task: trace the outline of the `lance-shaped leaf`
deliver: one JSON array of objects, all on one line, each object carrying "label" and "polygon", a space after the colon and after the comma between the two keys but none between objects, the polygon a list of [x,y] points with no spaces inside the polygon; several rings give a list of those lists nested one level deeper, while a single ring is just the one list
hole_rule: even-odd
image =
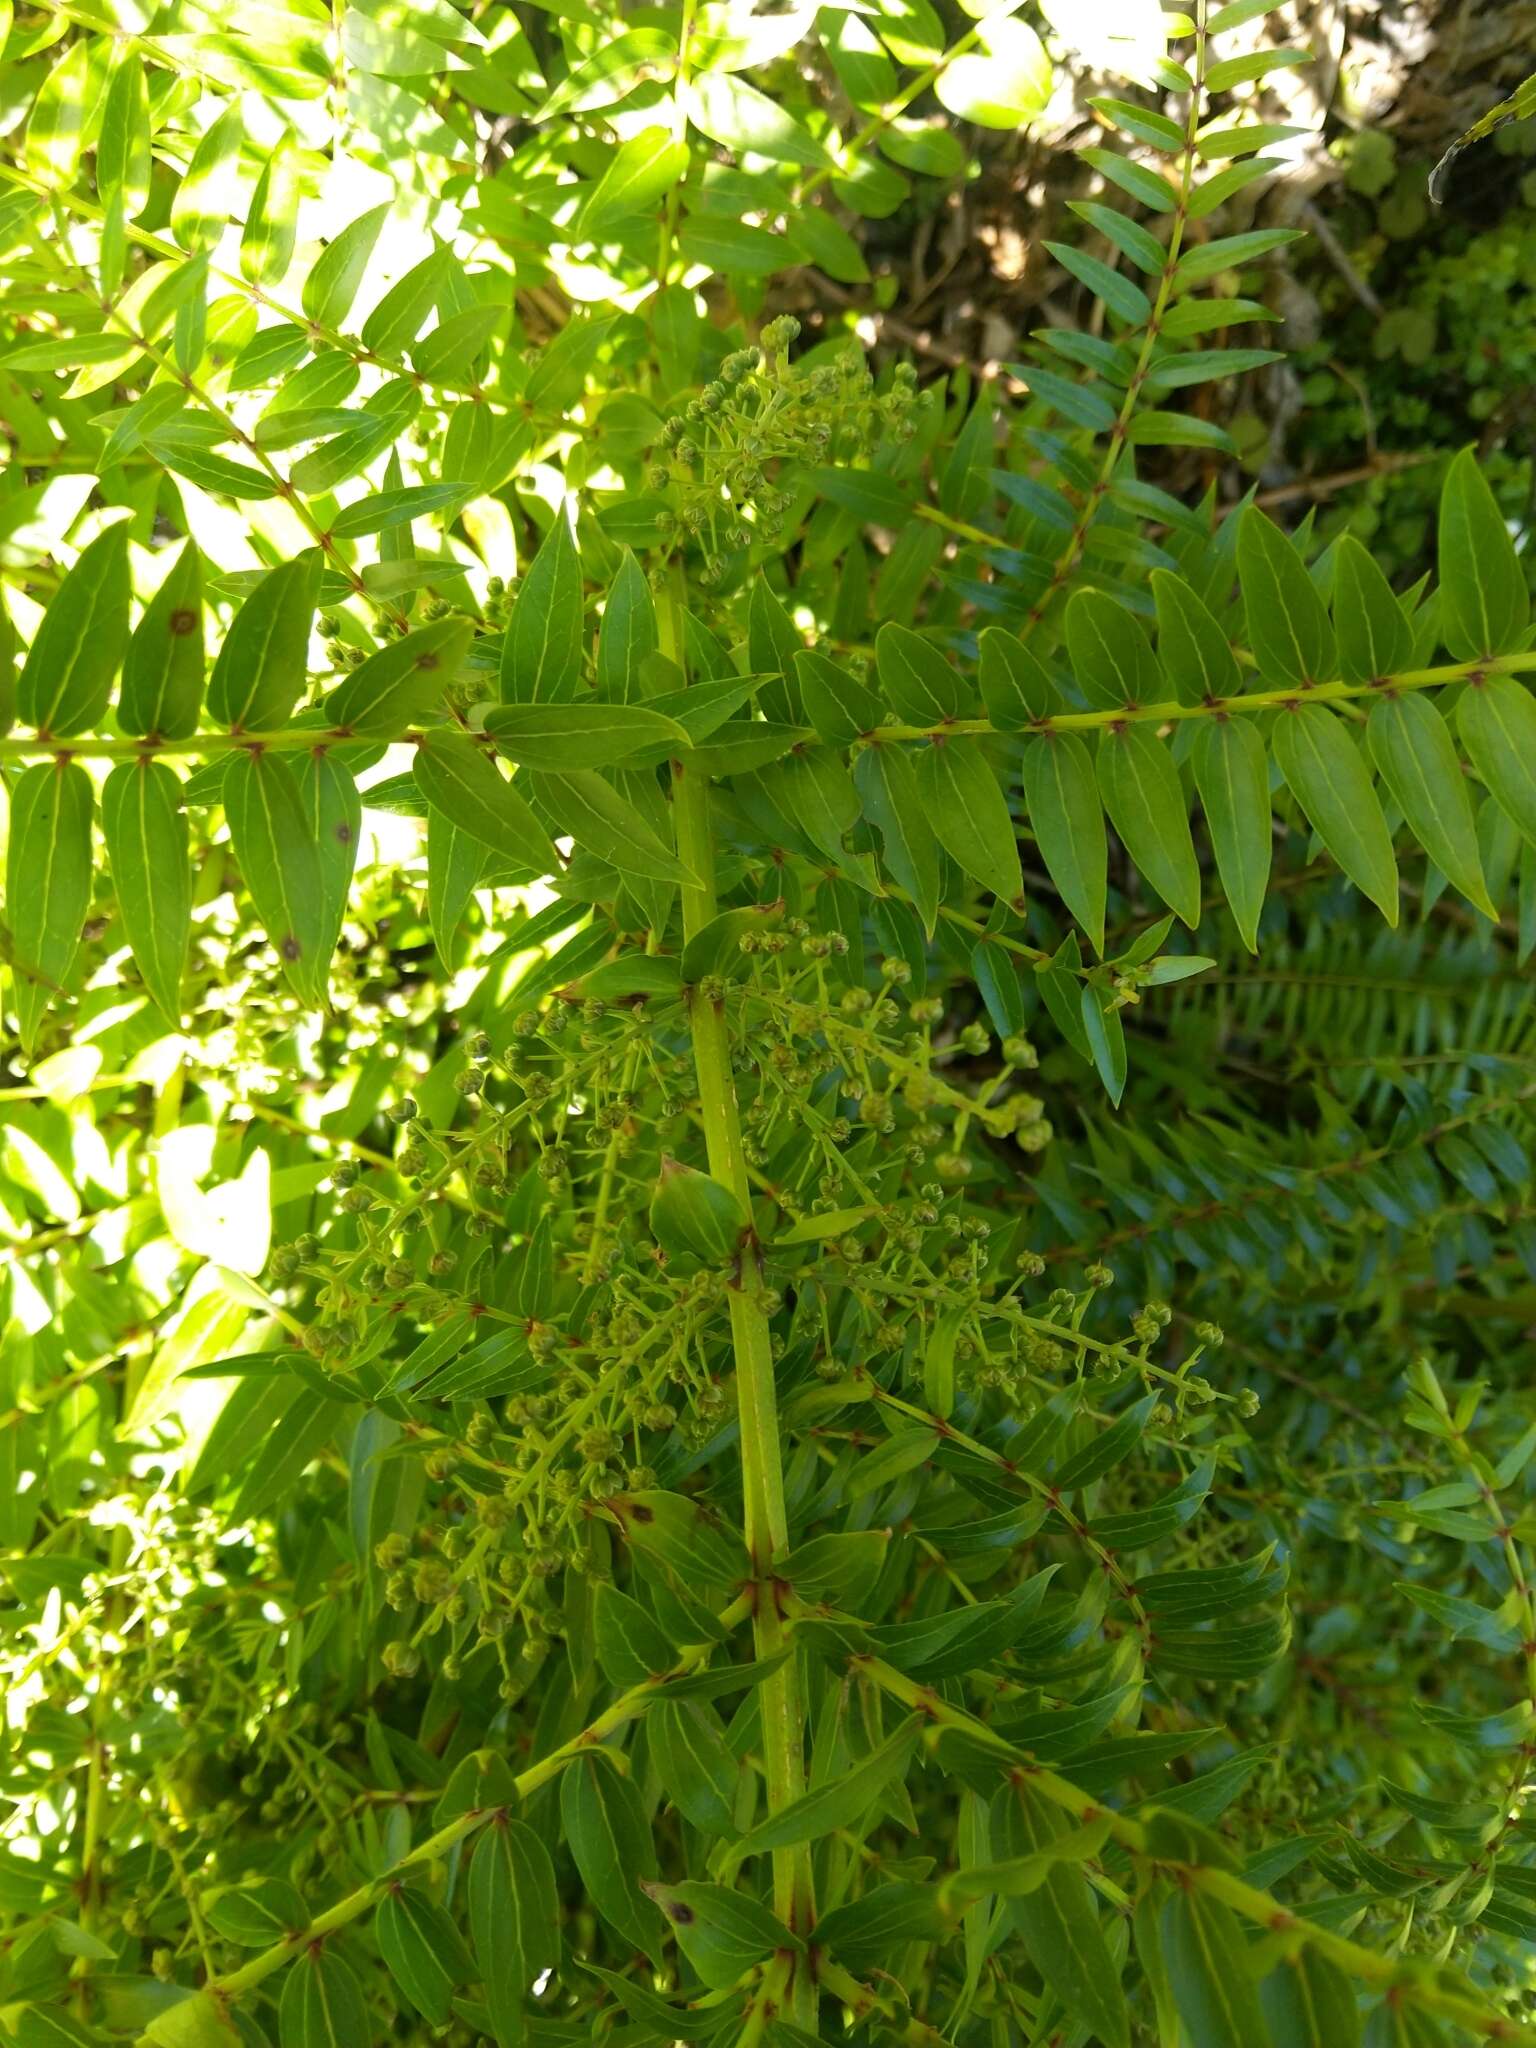
[{"label": "lance-shaped leaf", "polygon": [[1102,805],[1091,755],[1081,739],[1067,731],[1029,740],[1024,752],[1024,788],[1029,823],[1045,866],[1069,911],[1086,931],[1097,952],[1103,952],[1107,889],[1107,846]]},{"label": "lance-shaped leaf", "polygon": [[1200,912],[1200,880],[1181,783],[1169,751],[1144,724],[1129,723],[1102,734],[1097,754],[1096,773],[1105,809],[1133,862],[1162,899],[1191,929],[1198,923]]},{"label": "lance-shaped leaf", "polygon": [[597,769],[617,764],[642,751],[682,752],[691,744],[687,730],[675,720],[643,704],[552,702],[508,705],[485,714],[485,729],[493,735],[499,752],[514,761],[535,768],[561,770]]},{"label": "lance-shaped leaf", "polygon": [[886,1787],[903,1776],[921,1738],[923,1723],[921,1715],[913,1715],[859,1762],[826,1783],[798,1797],[762,1821],[734,1844],[731,1855],[738,1859],[803,1842],[812,1841],[860,1821]]},{"label": "lance-shaped leaf", "polygon": [[739,1768],[712,1709],[692,1701],[661,1700],[646,1718],[648,1753],[669,1799],[693,1825],[709,1833],[728,1836],[735,1831],[734,1814]]},{"label": "lance-shaped leaf", "polygon": [[1273,840],[1268,761],[1263,741],[1250,719],[1227,717],[1203,720],[1196,735],[1192,757],[1195,780],[1208,825],[1220,877],[1237,929],[1249,951],[1257,951],[1257,930],[1272,861]]},{"label": "lance-shaped leaf", "polygon": [[119,521],[91,542],[62,581],[42,617],[17,683],[17,710],[22,721],[53,737],[93,730],[106,710],[127,637],[130,597],[127,524]]},{"label": "lance-shaped leaf", "polygon": [[279,2029],[284,2048],[343,2048],[343,2044],[362,2043],[373,2037],[363,1989],[350,1965],[332,1948],[316,1941],[303,1949],[285,1976],[279,2006]]},{"label": "lance-shaped leaf", "polygon": [[30,1054],[39,1024],[51,1000],[62,991],[74,963],[91,898],[91,828],[93,793],[89,775],[77,763],[36,763],[24,772],[12,791],[7,860],[6,907],[11,926],[13,994],[22,1046]]},{"label": "lance-shaped leaf", "polygon": [[1100,592],[1080,589],[1069,601],[1065,616],[1067,644],[1074,677],[1089,700],[1098,706],[1113,707],[1155,702],[1160,692],[1160,675],[1145,631],[1128,608]]},{"label": "lance-shaped leaf", "polygon": [[679,1945],[701,1980],[713,1990],[728,1990],[755,1964],[779,1951],[799,1950],[803,1945],[767,1905],[745,1893],[723,1885],[693,1881],[670,1885],[648,1880],[642,1887],[663,1913]]},{"label": "lance-shaped leaf", "polygon": [[520,2048],[533,2037],[525,1999],[536,1978],[559,1962],[559,1906],[552,1863],[544,1844],[526,1823],[497,1814],[479,1836],[472,1855],[467,1890],[472,1943],[498,2048]]},{"label": "lance-shaped leaf", "polygon": [[340,329],[364,280],[377,241],[391,209],[387,202],[373,208],[341,229],[316,259],[301,289],[301,306],[306,317],[321,327]]},{"label": "lance-shaped leaf", "polygon": [[598,685],[607,698],[615,702],[635,702],[645,694],[643,672],[646,662],[658,649],[658,630],[655,605],[647,577],[630,549],[624,548],[618,570],[607,591],[598,638],[596,665]]},{"label": "lance-shaped leaf", "polygon": [[429,806],[457,827],[516,866],[542,876],[557,871],[557,857],[547,835],[524,796],[504,776],[484,749],[466,736],[454,733],[435,734],[418,745],[413,766],[414,778]]},{"label": "lance-shaped leaf", "polygon": [[1237,694],[1242,688],[1242,675],[1225,633],[1197,591],[1174,573],[1161,569],[1152,571],[1151,582],[1157,608],[1158,630],[1157,660],[1178,701],[1193,704]]},{"label": "lance-shaped leaf", "polygon": [[652,126],[622,142],[586,202],[580,218],[580,231],[585,237],[600,239],[624,223],[633,223],[655,207],[657,201],[686,175],[690,159],[687,143],[674,138],[667,128]]},{"label": "lance-shaped leaf", "polygon": [[445,689],[455,680],[473,639],[473,626],[467,619],[449,618],[425,625],[388,644],[367,659],[328,694],[323,707],[334,730],[361,737],[396,738],[441,702]]},{"label": "lance-shaped leaf", "polygon": [[1263,512],[1250,504],[1239,517],[1237,556],[1250,648],[1258,660],[1261,675],[1277,683],[1301,687],[1328,679],[1334,660],[1334,637],[1322,598],[1293,544]]},{"label": "lance-shaped leaf", "polygon": [[503,645],[498,690],[503,703],[520,704],[569,700],[575,695],[581,674],[583,619],[582,573],[568,518],[559,512],[517,591]]},{"label": "lance-shaped leaf", "polygon": [[219,1934],[242,1946],[260,1948],[271,1946],[289,1934],[307,1928],[311,1916],[301,1894],[287,1879],[267,1877],[216,1892],[206,1905],[207,1918]]},{"label": "lance-shaped leaf", "polygon": [[1380,908],[1390,925],[1398,921],[1397,874],[1390,833],[1358,745],[1341,719],[1323,704],[1299,704],[1282,710],[1275,725],[1275,753],[1282,775],[1310,824],[1350,879]]},{"label": "lance-shaped leaf", "polygon": [[1236,2048],[1236,2043],[1261,2043],[1268,2038],[1253,1976],[1249,1945],[1230,1906],[1199,1891],[1177,1887],[1163,1908],[1160,1924],[1162,1958],[1177,2009],[1193,2048]]},{"label": "lance-shaped leaf", "polygon": [[1466,781],[1450,733],[1439,710],[1419,692],[1385,696],[1373,706],[1367,725],[1367,739],[1376,768],[1400,806],[1411,830],[1443,874],[1491,919],[1496,913],[1485,882]]},{"label": "lance-shaped leaf", "polygon": [[546,809],[562,831],[570,834],[578,850],[588,852],[625,873],[668,882],[694,881],[687,868],[661,842],[639,811],[595,770],[529,771],[526,779],[531,798]]},{"label": "lance-shaped leaf", "polygon": [[964,714],[966,692],[958,674],[931,643],[899,623],[889,622],[881,626],[876,638],[877,677],[882,698],[902,720],[925,727],[940,725]]},{"label": "lance-shaped leaf", "polygon": [[103,832],[120,912],[133,957],[156,1004],[174,1026],[181,1022],[180,992],[190,932],[192,892],[188,829],[178,778],[164,762],[146,758],[119,764],[107,779],[102,795]]},{"label": "lance-shaped leaf", "polygon": [[354,776],[334,749],[308,751],[296,775],[309,835],[317,851],[321,890],[321,958],[327,970],[339,938],[357,856],[362,820],[362,803]]},{"label": "lance-shaped leaf", "polygon": [[885,864],[894,880],[913,900],[926,932],[932,933],[937,919],[940,884],[939,845],[920,805],[916,775],[908,752],[896,745],[881,744],[862,749],[855,759],[853,773],[864,814],[880,833]]},{"label": "lance-shaped leaf", "polygon": [[1036,720],[1060,708],[1060,694],[1053,679],[1035,655],[1015,635],[997,627],[988,627],[979,636],[978,680],[990,722],[1001,731],[1025,730]]},{"label": "lance-shaped leaf", "polygon": [[427,822],[428,915],[438,956],[445,968],[452,969],[454,936],[484,871],[489,853],[483,841],[460,829],[446,812],[431,806]]},{"label": "lance-shaped leaf", "polygon": [[1510,676],[1494,676],[1465,688],[1457,708],[1458,731],[1473,765],[1495,801],[1528,842],[1536,845],[1536,703],[1523,683]]},{"label": "lance-shaped leaf", "polygon": [[1022,896],[1023,884],[1015,830],[1001,787],[978,740],[958,738],[929,744],[919,752],[916,771],[917,792],[924,815],[936,839],[964,871],[1006,903]]},{"label": "lance-shaped leaf", "polygon": [[330,927],[320,855],[299,786],[288,762],[275,752],[241,752],[228,764],[223,785],[223,799],[235,854],[248,892],[294,990],[308,1004],[325,1002]]},{"label": "lance-shaped leaf", "polygon": [[1410,665],[1414,633],[1406,615],[1377,562],[1353,535],[1345,534],[1335,547],[1333,612],[1341,675],[1350,682],[1370,681],[1389,676]]},{"label": "lance-shaped leaf", "polygon": [[1071,1832],[1065,1818],[1022,1778],[1007,1785],[999,1795],[993,1814],[994,1847],[1003,1859],[1048,1857],[1042,1881],[1017,1897],[1012,1908],[1022,1930],[1031,1962],[1074,2019],[1082,2023],[1108,2048],[1129,2048],[1129,2021],[1117,1969],[1101,1927],[1092,1892],[1077,1861],[1049,1856],[1057,1841]]},{"label": "lance-shaped leaf", "polygon": [[589,1752],[577,1758],[560,1777],[561,1829],[591,1904],[624,1940],[651,1954],[656,1949],[661,1928],[660,1915],[641,1890],[643,1880],[657,1876],[654,1844],[644,1808],[633,1782],[600,1753]]},{"label": "lance-shaped leaf", "polygon": [[149,196],[151,169],[151,136],[147,87],[143,60],[137,48],[122,49],[105,100],[96,155],[97,191],[105,204],[120,196],[124,218],[131,220],[141,213]]},{"label": "lance-shaped leaf", "polygon": [[144,612],[127,648],[117,717],[124,732],[134,736],[180,738],[195,732],[206,678],[201,557],[194,541],[189,540]]},{"label": "lance-shaped leaf", "polygon": [[1440,617],[1444,642],[1455,659],[1474,659],[1510,651],[1518,645],[1530,615],[1526,578],[1509,529],[1471,447],[1458,453],[1447,472],[1439,510]]},{"label": "lance-shaped leaf", "polygon": [[229,626],[209,680],[208,708],[212,717],[235,732],[279,730],[306,686],[309,637],[319,588],[321,556],[313,549],[269,571],[240,608]]},{"label": "lance-shaped leaf", "polygon": [[421,1891],[396,1884],[386,1892],[375,1921],[375,1934],[387,1968],[411,2004],[433,2025],[444,2026],[451,2017],[454,1989],[476,1977],[477,1969],[449,1915]]},{"label": "lance-shaped leaf", "polygon": [[1260,1998],[1273,2048],[1358,2048],[1362,2028],[1354,1985],[1331,1959],[1303,1942],[1284,1958],[1260,1984]]}]

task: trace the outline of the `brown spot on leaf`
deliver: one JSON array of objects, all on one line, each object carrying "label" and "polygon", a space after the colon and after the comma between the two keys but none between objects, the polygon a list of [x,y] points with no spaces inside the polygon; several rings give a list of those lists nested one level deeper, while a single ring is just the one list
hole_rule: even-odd
[{"label": "brown spot on leaf", "polygon": [[168,629],[173,636],[182,637],[189,635],[196,629],[198,623],[197,612],[188,608],[180,608],[171,613],[168,620]]},{"label": "brown spot on leaf", "polygon": [[352,842],[353,835],[352,828],[349,822],[343,820],[334,827],[334,836],[339,843],[346,845]]},{"label": "brown spot on leaf", "polygon": [[292,962],[296,961],[300,958],[302,949],[300,943],[294,935],[288,934],[282,941],[279,948],[281,956],[285,961]]}]

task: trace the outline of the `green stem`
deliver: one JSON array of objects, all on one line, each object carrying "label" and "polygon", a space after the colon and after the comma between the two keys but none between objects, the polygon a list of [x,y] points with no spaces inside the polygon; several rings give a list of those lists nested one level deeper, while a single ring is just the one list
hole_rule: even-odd
[{"label": "green stem", "polygon": [[[1167,701],[1053,713],[1032,721],[1024,731],[1003,731],[985,717],[952,720],[936,726],[886,723],[866,738],[877,744],[991,734],[1016,741],[1058,732],[1103,730],[1144,723],[1157,726],[1199,719],[1251,715],[1307,704],[1338,704],[1536,670],[1536,652],[1522,652],[1409,670],[1362,682],[1333,679],[1305,688],[1290,686],[1191,703]],[[0,738],[0,762],[79,758],[110,760],[162,757],[210,759],[237,751],[323,751],[353,738],[345,731],[315,727],[292,727],[268,733],[201,733],[168,741],[93,736]],[[391,743],[410,747],[430,740],[433,732],[413,727],[393,737]],[[809,732],[796,744],[799,750],[826,744]]]},{"label": "green stem", "polygon": [[[253,1987],[290,1960],[301,1948],[352,1923],[373,1908],[404,1872],[432,1864],[504,1809],[489,1807],[471,1809],[448,1822],[375,1877],[309,1923],[229,1973],[211,1980],[206,1988],[225,2003]],[[647,1678],[625,1692],[583,1730],[514,1777],[519,1802],[524,1802],[570,1763],[667,1696],[670,1684],[705,1664],[718,1644],[715,1639],[685,1648],[670,1671]],[[745,1595],[717,1618],[722,1628],[730,1629],[745,1618],[749,1602]]]},{"label": "green stem", "polygon": [[[789,1545],[771,1335],[756,1284],[755,1260],[749,1259],[729,1290],[729,1310],[737,1380],[746,1541],[758,1586],[754,1625],[759,1656],[775,1657],[786,1644],[786,1631],[772,1569],[773,1557]],[[724,1006],[694,993],[690,1021],[709,1171],[750,1211],[752,1192],[741,1135]],[[678,856],[696,879],[681,890],[685,941],[700,931],[717,912],[708,776],[674,760],[672,782]],[[777,1811],[804,1792],[803,1704],[797,1662],[792,1656],[764,1682],[760,1697],[769,1812]],[[808,1935],[814,1922],[814,1896],[809,1847],[798,1845],[773,1852],[775,1909],[793,1931]],[[684,669],[682,573],[674,564],[660,606],[661,650]],[[797,1972],[791,1991],[791,2014],[802,2026],[814,2023],[815,1989],[803,1972]]]}]

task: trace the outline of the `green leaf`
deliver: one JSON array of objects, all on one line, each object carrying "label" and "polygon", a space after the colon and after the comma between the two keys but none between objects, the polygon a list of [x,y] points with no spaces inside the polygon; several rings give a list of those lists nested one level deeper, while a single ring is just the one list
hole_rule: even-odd
[{"label": "green leaf", "polygon": [[264,1948],[280,1942],[291,1933],[308,1928],[311,1916],[302,1896],[288,1880],[276,1877],[264,1877],[214,1893],[204,1909],[211,1926],[227,1939],[245,1947]]},{"label": "green leaf", "polygon": [[237,205],[239,160],[244,135],[239,101],[230,103],[200,137],[171,205],[171,229],[180,246],[194,254],[211,252],[225,232]]},{"label": "green leaf", "polygon": [[1334,617],[1341,675],[1349,682],[1373,681],[1394,674],[1410,665],[1414,640],[1410,623],[1376,561],[1353,535],[1344,534],[1334,550]]},{"label": "green leaf", "polygon": [[579,703],[511,704],[485,714],[485,729],[493,735],[499,752],[514,761],[539,769],[591,769],[612,766],[640,752],[661,749],[677,754],[692,744],[684,726],[644,704]]},{"label": "green leaf", "polygon": [[978,680],[989,720],[1000,731],[1020,731],[1060,708],[1059,693],[1044,666],[1016,636],[998,627],[987,627],[979,636]]},{"label": "green leaf", "polygon": [[133,956],[149,992],[169,1022],[178,1027],[182,1018],[180,993],[191,928],[192,888],[188,830],[178,779],[164,762],[148,758],[120,763],[108,777],[102,795],[103,832],[119,908]]},{"label": "green leaf", "polygon": [[380,1951],[390,1973],[415,2009],[434,2025],[445,2025],[451,2017],[454,1988],[476,1976],[477,1970],[448,1914],[420,1891],[395,1884],[386,1891],[374,1924]]},{"label": "green leaf", "polygon": [[1440,617],[1443,641],[1455,660],[1473,660],[1512,651],[1519,646],[1528,621],[1529,601],[1524,570],[1509,531],[1472,448],[1459,452],[1448,469],[1439,508]]},{"label": "green leaf", "polygon": [[1248,644],[1257,658],[1261,676],[1275,683],[1300,688],[1329,679],[1334,661],[1334,637],[1321,596],[1294,546],[1262,511],[1249,504],[1238,518],[1237,560],[1247,622]]},{"label": "green leaf", "polygon": [[1261,2043],[1268,2037],[1253,1978],[1249,1947],[1237,1918],[1226,1904],[1192,1888],[1176,1887],[1162,1910],[1160,1925],[1162,1955],[1179,2015],[1189,2036],[1190,2048],[1238,2048],[1238,2044]]},{"label": "green leaf", "polygon": [[1220,878],[1238,931],[1249,951],[1257,951],[1257,931],[1272,861],[1273,841],[1268,762],[1263,740],[1250,719],[1217,716],[1200,722],[1192,753],[1194,777],[1208,824]]},{"label": "green leaf", "polygon": [[182,738],[196,731],[205,678],[205,661],[201,557],[194,541],[188,541],[146,609],[128,645],[117,717],[124,732],[136,737]]},{"label": "green leaf", "polygon": [[279,2006],[279,2025],[283,2048],[349,2048],[370,2038],[371,2025],[362,1988],[350,1965],[334,1950],[316,1941],[304,1948],[285,1975]]},{"label": "green leaf", "polygon": [[335,749],[309,749],[296,777],[310,840],[317,850],[320,879],[319,952],[324,980],[341,933],[361,835],[361,798],[353,774]]},{"label": "green leaf", "polygon": [[1075,679],[1091,703],[1108,709],[1157,701],[1160,692],[1158,668],[1144,630],[1128,608],[1094,590],[1079,590],[1069,601],[1064,618],[1068,650]]},{"label": "green leaf", "polygon": [[596,1589],[593,1606],[594,1638],[598,1663],[611,1685],[628,1688],[670,1668],[675,1661],[675,1650],[664,1632],[639,1603],[606,1581]]},{"label": "green leaf", "polygon": [[1367,739],[1375,766],[1403,812],[1411,830],[1445,877],[1491,919],[1497,915],[1486,886],[1465,777],[1448,729],[1439,710],[1420,692],[1384,696],[1374,705],[1367,723]]},{"label": "green leaf", "polygon": [[818,653],[801,650],[794,655],[793,671],[805,713],[820,737],[835,746],[845,746],[878,728],[884,714],[878,697],[831,659]]},{"label": "green leaf", "polygon": [[921,807],[916,774],[907,751],[894,745],[880,744],[861,749],[855,760],[852,774],[865,815],[881,834],[884,862],[896,882],[913,900],[926,931],[931,934],[937,919],[940,886],[939,845]]},{"label": "green leaf", "polygon": [[1361,2024],[1353,1982],[1313,1945],[1302,1943],[1261,1981],[1260,1998],[1273,2048],[1359,2048]]},{"label": "green leaf", "polygon": [[446,691],[456,681],[472,643],[473,627],[468,619],[448,618],[423,626],[378,649],[328,694],[323,708],[332,730],[350,736],[394,739],[441,704]]},{"label": "green leaf", "polygon": [[339,513],[329,524],[333,538],[352,538],[388,530],[418,518],[446,512],[461,505],[472,492],[472,487],[458,484],[432,484],[408,487],[365,496]]},{"label": "green leaf", "polygon": [[1168,748],[1144,724],[1129,724],[1104,732],[1097,751],[1096,774],[1105,809],[1133,862],[1158,894],[1192,930],[1198,923],[1200,912],[1200,880],[1182,788]]},{"label": "green leaf", "polygon": [[503,646],[498,691],[504,704],[523,704],[571,700],[581,679],[583,622],[582,570],[568,520],[563,513],[558,514],[519,587]]},{"label": "green leaf", "polygon": [[1001,900],[1011,903],[1023,895],[1023,883],[1015,831],[1006,801],[980,742],[967,737],[932,742],[919,752],[916,771],[917,796],[932,833],[961,868]]},{"label": "green leaf", "polygon": [[[1066,1858],[1051,1858],[1041,1882],[1017,1896],[1012,1909],[1023,1934],[1030,1961],[1070,2013],[1108,2048],[1130,2048],[1129,2020],[1116,1966],[1101,1928],[1092,1893],[1078,1863]],[[1046,1857],[1070,1831],[1065,1819],[1021,1778],[1004,1788],[993,1811],[994,1847],[1008,1859]]]},{"label": "green leaf", "polygon": [[1102,805],[1091,756],[1082,740],[1070,732],[1058,732],[1029,741],[1024,751],[1023,774],[1028,819],[1044,864],[1069,911],[1085,930],[1097,952],[1103,953],[1107,891],[1107,846]]},{"label": "green leaf", "polygon": [[104,204],[120,196],[125,219],[134,219],[143,211],[149,196],[151,173],[151,136],[147,85],[143,59],[136,48],[121,51],[106,97],[96,155],[97,190]]},{"label": "green leaf", "polygon": [[614,866],[622,873],[670,882],[689,882],[692,878],[686,868],[659,840],[644,817],[594,769],[563,771],[526,771],[530,796],[548,810],[579,848]]},{"label": "green leaf", "polygon": [[598,686],[610,701],[631,704],[645,694],[643,675],[646,662],[659,648],[655,605],[646,575],[630,548],[622,551],[619,568],[608,587],[598,639],[596,665]]},{"label": "green leaf", "polygon": [[1397,924],[1397,875],[1390,834],[1357,743],[1339,717],[1322,704],[1301,705],[1282,710],[1275,723],[1275,755],[1283,777],[1312,827],[1351,880],[1378,906],[1389,924]]},{"label": "green leaf", "polygon": [[240,244],[239,264],[242,277],[255,286],[278,286],[290,267],[297,247],[297,218],[301,195],[296,146],[280,140],[265,159],[247,211]]},{"label": "green leaf", "polygon": [[22,1048],[30,1054],[42,1016],[71,974],[91,898],[93,790],[89,775],[76,763],[47,762],[26,768],[11,792],[6,901],[13,947],[13,996]]},{"label": "green leaf", "polygon": [[668,1797],[689,1822],[709,1833],[728,1837],[735,1832],[734,1811],[740,1770],[712,1711],[694,1701],[663,1699],[649,1712],[646,1725],[649,1754]]},{"label": "green leaf", "polygon": [[624,1940],[649,1953],[655,1948],[660,1926],[659,1915],[640,1890],[643,1880],[657,1876],[654,1843],[636,1787],[602,1753],[586,1753],[569,1765],[560,1779],[561,1829],[591,1904]]},{"label": "green leaf", "polygon": [[238,610],[226,633],[208,684],[208,710],[214,719],[234,732],[280,729],[306,686],[309,637],[319,590],[321,559],[319,551],[312,549],[268,572]]},{"label": "green leaf", "polygon": [[739,1859],[802,1842],[817,1840],[840,1829],[858,1825],[887,1786],[903,1777],[921,1738],[924,1717],[914,1714],[864,1757],[831,1781],[798,1797],[762,1821],[734,1844],[731,1855]]},{"label": "green leaf", "polygon": [[776,101],[732,73],[716,71],[692,79],[685,102],[690,120],[705,136],[729,148],[800,167],[831,170],[835,162],[826,149]]},{"label": "green leaf", "polygon": [[1458,730],[1470,760],[1496,803],[1527,841],[1536,844],[1536,705],[1526,687],[1514,677],[1495,676],[1469,686],[1461,693],[1457,709]]},{"label": "green leaf", "polygon": [[1010,132],[1027,126],[1042,112],[1050,96],[1053,76],[1051,62],[1034,30],[1019,19],[996,14],[978,24],[977,34],[981,49],[952,58],[938,70],[933,89],[941,104],[961,119],[989,128]]},{"label": "green leaf", "polygon": [[674,138],[666,127],[650,127],[622,142],[587,200],[580,217],[580,233],[589,239],[600,239],[618,227],[652,211],[660,199],[686,176],[690,159],[687,143]]},{"label": "green leaf", "polygon": [[458,828],[514,865],[542,876],[556,871],[556,853],[524,796],[503,776],[485,750],[466,736],[445,733],[418,744],[413,766],[414,778],[429,806]]},{"label": "green leaf", "polygon": [[[526,1996],[537,1977],[560,1962],[560,1911],[552,1862],[543,1843],[528,1824],[497,1813],[480,1833],[471,1858],[467,1888],[469,1921],[474,1954],[484,1987],[486,2004],[498,2048],[522,2048],[533,2039],[532,2021],[526,2010]],[[577,1766],[562,1780],[562,1811],[564,1815],[566,1785]]]},{"label": "green leaf", "polygon": [[323,328],[341,330],[364,279],[384,225],[392,209],[389,201],[373,208],[341,229],[316,259],[301,289],[301,305],[306,318]]},{"label": "green leaf", "polygon": [[223,797],[232,843],[244,883],[295,992],[309,1005],[322,1005],[327,998],[328,922],[320,857],[296,778],[281,754],[241,752],[230,762],[224,778]]},{"label": "green leaf", "polygon": [[1517,1628],[1500,1620],[1494,1612],[1474,1601],[1410,1582],[1399,1582],[1395,1589],[1425,1611],[1447,1631],[1453,1641],[1467,1636],[1500,1656],[1511,1656],[1521,1647],[1521,1633]]},{"label": "green leaf", "polygon": [[119,520],[88,545],[58,587],[44,613],[17,682],[17,708],[20,718],[46,736],[66,736],[93,730],[105,712],[127,637],[130,597],[127,524]]},{"label": "green leaf", "polygon": [[899,623],[886,622],[875,637],[878,681],[885,701],[904,720],[923,727],[937,726],[965,714],[965,693],[960,677],[933,645]]},{"label": "green leaf", "polygon": [[1157,568],[1150,577],[1157,609],[1158,629],[1158,660],[1179,702],[1193,704],[1222,699],[1239,693],[1242,687],[1241,672],[1226,635],[1196,590],[1174,573]]},{"label": "green leaf", "polygon": [[804,1945],[767,1906],[745,1893],[718,1884],[690,1881],[672,1885],[646,1881],[643,1888],[665,1917],[679,1945],[702,1981],[714,1990],[729,1990],[753,1965],[780,1950],[799,1950]]},{"label": "green leaf", "polygon": [[443,966],[451,969],[454,963],[453,939],[487,864],[487,847],[483,841],[460,829],[447,811],[430,806],[427,821],[428,914],[436,949]]}]

